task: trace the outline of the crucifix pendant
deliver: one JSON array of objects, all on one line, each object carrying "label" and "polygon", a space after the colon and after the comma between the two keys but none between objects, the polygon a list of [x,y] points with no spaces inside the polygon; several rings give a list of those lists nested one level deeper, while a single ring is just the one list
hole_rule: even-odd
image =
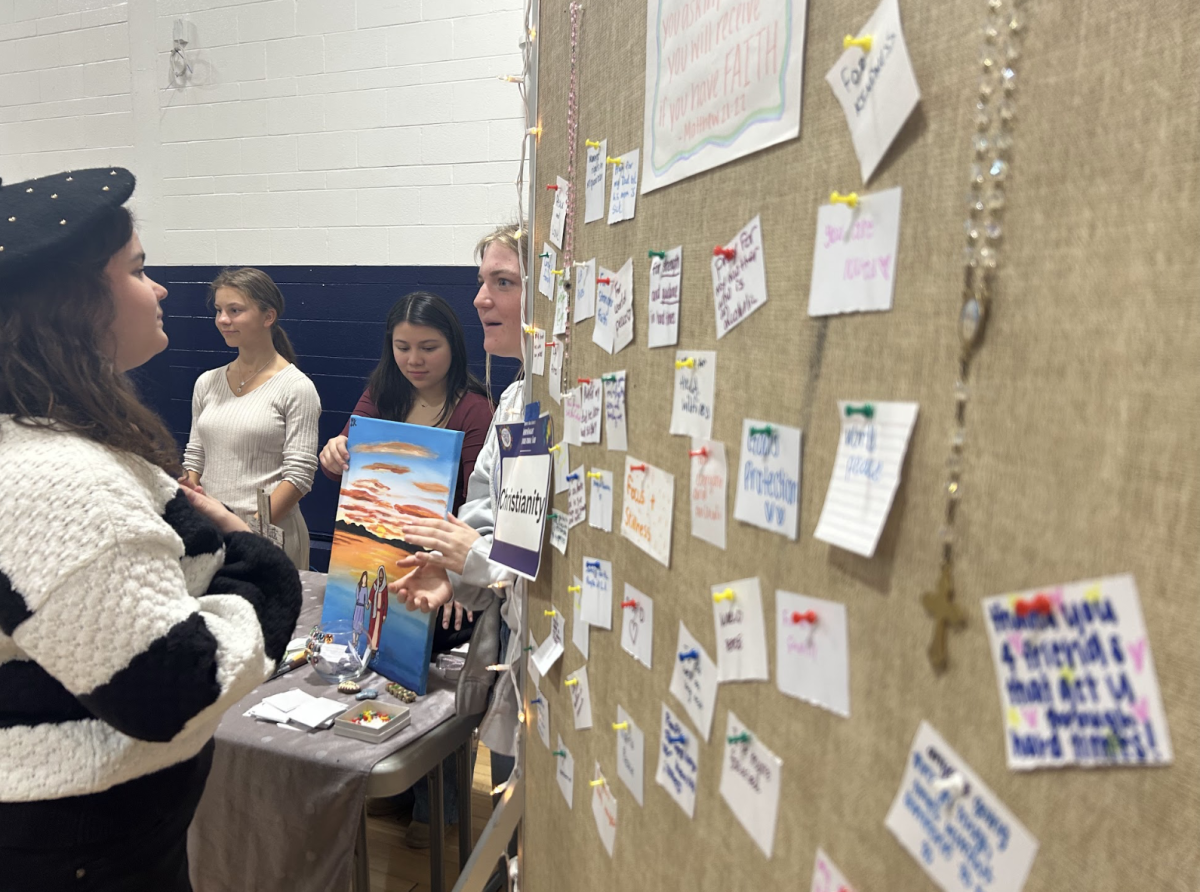
[{"label": "crucifix pendant", "polygon": [[948,561],[943,561],[938,584],[935,590],[922,595],[921,601],[927,613],[936,620],[933,636],[927,652],[930,663],[937,674],[943,672],[948,666],[947,637],[947,627],[962,628],[966,622],[966,615],[954,601],[954,590],[952,574],[952,564]]}]

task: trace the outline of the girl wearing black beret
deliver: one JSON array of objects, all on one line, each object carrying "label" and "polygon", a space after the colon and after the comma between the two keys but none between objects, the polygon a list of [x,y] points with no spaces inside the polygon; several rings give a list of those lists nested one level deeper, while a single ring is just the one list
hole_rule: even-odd
[{"label": "girl wearing black beret", "polygon": [[286,555],[201,490],[177,484],[181,469],[174,441],[159,418],[139,402],[125,374],[167,347],[160,304],[167,292],[145,274],[145,253],[124,203],[133,191],[134,177],[122,168],[71,172],[0,187],[0,766],[0,890],[189,890],[185,835],[208,775],[216,726],[223,712],[269,675],[294,630],[301,598],[298,574]]}]

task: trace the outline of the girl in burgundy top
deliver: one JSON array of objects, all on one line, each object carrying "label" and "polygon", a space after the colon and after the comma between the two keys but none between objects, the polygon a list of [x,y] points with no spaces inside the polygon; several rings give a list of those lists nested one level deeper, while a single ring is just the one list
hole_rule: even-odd
[{"label": "girl in burgundy top", "polygon": [[[491,423],[493,408],[483,384],[469,372],[463,332],[453,310],[445,300],[428,292],[413,292],[399,299],[387,314],[382,356],[352,414],[367,417],[440,427],[464,432],[458,479],[449,520],[456,523],[455,513],[465,499],[467,484]],[[435,626],[434,652],[445,652],[470,639],[471,614],[464,623],[462,607],[448,604]],[[337,483],[350,460],[346,446],[349,420],[340,435],[330,439],[319,454],[320,465],[326,476]]]}]

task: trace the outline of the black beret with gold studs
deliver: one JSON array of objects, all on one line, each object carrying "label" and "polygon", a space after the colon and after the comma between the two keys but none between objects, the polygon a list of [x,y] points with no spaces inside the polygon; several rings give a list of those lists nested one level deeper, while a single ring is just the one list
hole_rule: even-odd
[{"label": "black beret with gold studs", "polygon": [[0,282],[19,276],[60,256],[116,207],[126,203],[135,188],[135,176],[124,168],[100,168],[66,172],[13,184],[0,183]]}]

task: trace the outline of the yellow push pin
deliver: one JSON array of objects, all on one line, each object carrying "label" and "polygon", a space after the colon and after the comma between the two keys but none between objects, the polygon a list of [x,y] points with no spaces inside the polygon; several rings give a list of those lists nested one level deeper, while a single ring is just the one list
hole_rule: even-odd
[{"label": "yellow push pin", "polygon": [[1085,600],[1095,603],[1100,601],[1101,597],[1101,594],[1099,586],[1091,586],[1085,591],[1084,596]]},{"label": "yellow push pin", "polygon": [[601,786],[605,784],[605,779],[598,779],[596,780],[589,781],[589,787],[595,788]]},{"label": "yellow push pin", "polygon": [[601,146],[601,142],[594,140],[585,140],[585,147],[595,148],[599,149]]},{"label": "yellow push pin", "polygon": [[581,590],[581,586],[572,585],[567,587],[568,593],[580,593],[582,589]]},{"label": "yellow push pin", "polygon": [[535,335],[537,331],[536,326],[525,326],[523,330],[525,334],[530,335]]},{"label": "yellow push pin", "polygon": [[830,196],[830,204],[844,204],[853,209],[857,207],[858,201],[858,196],[856,192],[853,192],[843,195],[836,191],[833,191]]},{"label": "yellow push pin", "polygon": [[553,446],[549,447],[548,452],[555,452],[561,450],[561,443],[560,443]]},{"label": "yellow push pin", "polygon": [[608,156],[605,161],[609,164],[621,164],[623,159],[619,158],[615,158]]},{"label": "yellow push pin", "polygon": [[723,592],[715,593],[712,595],[714,602],[718,602],[735,599],[735,591],[731,588],[726,588]]},{"label": "yellow push pin", "polygon": [[550,273],[554,276],[558,276],[563,275],[564,271],[563,269],[553,269]]},{"label": "yellow push pin", "polygon": [[675,368],[678,369],[686,368],[693,369],[695,368],[695,360],[693,357],[689,357],[683,360],[675,360]]},{"label": "yellow push pin", "polygon": [[603,472],[588,472],[586,476],[590,479],[603,479]]},{"label": "yellow push pin", "polygon": [[571,678],[564,681],[564,686],[575,686],[579,684],[578,678]]},{"label": "yellow push pin", "polygon": [[873,40],[871,36],[866,36],[855,38],[850,35],[845,35],[843,42],[843,48],[858,47],[865,55],[871,51]]},{"label": "yellow push pin", "polygon": [[548,610],[544,610],[542,614],[546,617],[552,617],[557,615],[557,611],[553,609]]},{"label": "yellow push pin", "polygon": [[618,722],[612,723],[612,730],[617,731],[628,730],[629,724],[626,720],[626,722]]},{"label": "yellow push pin", "polygon": [[537,126],[527,129],[527,135],[531,135],[539,138],[542,133],[542,126]]},{"label": "yellow push pin", "polygon": [[1010,707],[1008,710],[1007,717],[1009,726],[1015,729],[1020,728],[1020,718],[1019,713],[1016,707]]}]

